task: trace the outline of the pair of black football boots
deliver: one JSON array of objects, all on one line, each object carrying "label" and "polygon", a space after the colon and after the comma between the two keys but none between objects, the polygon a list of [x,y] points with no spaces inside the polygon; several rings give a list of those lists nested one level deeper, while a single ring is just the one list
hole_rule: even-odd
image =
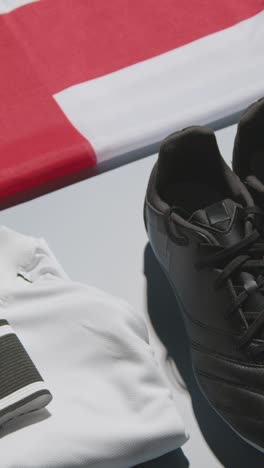
[{"label": "pair of black football boots", "polygon": [[264,127],[264,99],[252,105],[244,114],[239,123],[233,153],[233,172],[225,162],[219,151],[214,133],[211,129],[200,127],[190,127],[169,136],[162,142],[158,160],[154,167],[149,180],[144,210],[145,223],[151,245],[173,288],[184,318],[190,342],[193,369],[200,388],[212,406],[239,435],[258,449],[264,451],[264,233]]}]

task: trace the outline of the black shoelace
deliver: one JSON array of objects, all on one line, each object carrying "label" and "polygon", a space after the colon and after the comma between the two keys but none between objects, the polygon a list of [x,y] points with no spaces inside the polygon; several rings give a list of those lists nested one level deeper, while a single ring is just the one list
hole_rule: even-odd
[{"label": "black shoelace", "polygon": [[[259,312],[246,311],[242,309],[243,304],[246,302],[250,295],[259,292],[264,295],[264,244],[258,231],[255,229],[252,233],[244,237],[241,241],[230,247],[226,247],[204,243],[199,244],[201,247],[210,251],[215,250],[213,254],[210,253],[206,258],[199,261],[196,265],[199,269],[211,267],[221,270],[215,282],[215,287],[218,288],[234,277],[234,274],[240,273],[246,277],[241,292],[232,291],[233,299],[229,309],[225,313],[225,318],[228,319],[241,308],[245,319],[245,324],[246,330],[238,340],[238,347],[243,348],[251,345],[253,340],[256,339],[264,327],[264,308]],[[254,219],[257,215],[263,217],[264,213],[256,208],[248,208],[244,210],[244,215],[245,223],[250,220],[254,225]],[[264,343],[259,342],[255,342],[255,346],[251,349],[251,353],[257,355],[264,351]]]}]

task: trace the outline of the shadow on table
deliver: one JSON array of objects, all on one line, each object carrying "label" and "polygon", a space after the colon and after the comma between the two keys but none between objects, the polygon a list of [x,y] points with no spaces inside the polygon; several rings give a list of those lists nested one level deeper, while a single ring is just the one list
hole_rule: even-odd
[{"label": "shadow on table", "polygon": [[189,467],[189,463],[187,459],[184,455],[182,450],[178,449],[161,457],[142,464],[136,466],[135,468],[187,468]]},{"label": "shadow on table", "polygon": [[[188,340],[181,313],[178,309],[174,294],[168,281],[164,273],[159,265],[149,244],[147,244],[144,254],[144,266],[147,283],[147,297],[149,317],[156,332],[167,349],[169,354],[174,360],[191,396],[192,400],[193,409],[201,431],[208,445],[215,455],[225,468],[263,468],[264,464],[264,458],[262,453],[256,450],[245,442],[230,429],[228,425],[224,422],[210,406],[200,391],[193,375],[189,350]],[[177,463],[165,467],[174,467],[178,468]]]}]

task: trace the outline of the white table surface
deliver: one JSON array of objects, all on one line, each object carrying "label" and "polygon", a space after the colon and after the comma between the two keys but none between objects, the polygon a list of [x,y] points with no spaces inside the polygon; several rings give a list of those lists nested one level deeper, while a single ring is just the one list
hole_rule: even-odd
[{"label": "white table surface", "polygon": [[[74,279],[94,285],[127,300],[140,312],[150,318],[154,329],[153,338],[160,362],[166,355],[156,333],[169,350],[185,383],[183,383],[177,371],[172,372],[168,365],[164,370],[173,382],[176,403],[190,435],[190,440],[183,446],[183,453],[179,451],[152,463],[144,465],[149,467],[206,468],[264,468],[264,456],[240,440],[213,411],[198,390],[192,376],[185,330],[171,291],[152,254],[144,228],[142,217],[143,202],[149,174],[157,156],[153,155],[118,168],[36,199],[1,212],[1,223],[26,234],[44,237],[67,272]],[[225,158],[230,162],[235,129],[235,125],[217,132],[218,142]]]}]

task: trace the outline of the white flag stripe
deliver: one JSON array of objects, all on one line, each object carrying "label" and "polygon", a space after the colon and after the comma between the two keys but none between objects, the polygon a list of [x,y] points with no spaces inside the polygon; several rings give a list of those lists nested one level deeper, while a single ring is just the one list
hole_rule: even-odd
[{"label": "white flag stripe", "polygon": [[57,93],[54,97],[66,115],[78,131],[90,141],[94,148],[99,162],[103,161],[161,140],[170,132],[191,124],[206,124],[241,110],[251,102],[264,94],[264,56],[263,52],[264,36],[264,12],[236,25],[159,56],[96,79],[76,85]]},{"label": "white flag stripe", "polygon": [[0,0],[0,14],[3,13],[7,13],[21,6],[38,1],[39,0]]},{"label": "white flag stripe", "polygon": [[12,405],[37,392],[43,390],[47,390],[47,388],[44,382],[40,381],[41,382],[36,382],[29,385],[20,389],[13,393],[5,397],[0,400],[0,411]]}]

